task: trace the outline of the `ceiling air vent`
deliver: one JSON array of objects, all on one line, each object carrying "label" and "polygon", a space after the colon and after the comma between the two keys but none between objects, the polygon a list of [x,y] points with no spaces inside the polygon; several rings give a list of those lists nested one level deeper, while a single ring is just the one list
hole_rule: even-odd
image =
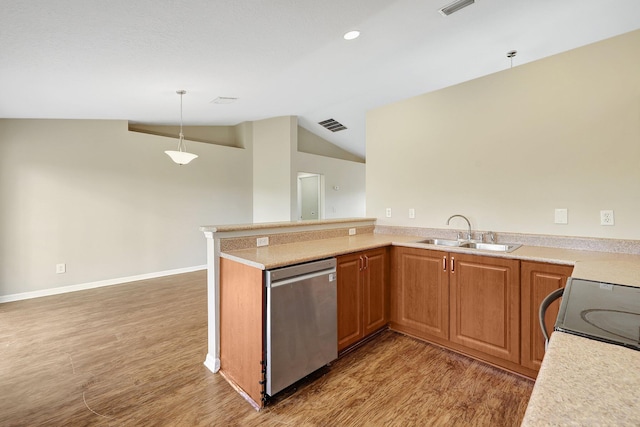
[{"label": "ceiling air vent", "polygon": [[220,104],[230,104],[235,102],[239,98],[231,97],[224,97],[220,96],[213,100],[211,103]]},{"label": "ceiling air vent", "polygon": [[463,8],[475,3],[475,0],[458,0],[440,9],[439,11],[443,16],[447,16],[458,11]]},{"label": "ceiling air vent", "polygon": [[336,132],[347,129],[344,125],[335,120],[331,118],[320,122],[318,124],[333,132]]}]

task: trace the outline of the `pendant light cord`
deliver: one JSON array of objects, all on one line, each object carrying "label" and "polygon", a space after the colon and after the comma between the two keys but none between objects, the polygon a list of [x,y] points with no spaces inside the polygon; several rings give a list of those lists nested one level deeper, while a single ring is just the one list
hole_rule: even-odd
[{"label": "pendant light cord", "polygon": [[178,151],[182,152],[186,151],[186,145],[184,141],[183,126],[183,95],[187,92],[183,90],[177,91],[177,92],[180,96],[180,125],[179,142]]},{"label": "pendant light cord", "polygon": [[512,51],[507,52],[507,56],[510,60],[510,68],[513,68],[513,58],[516,56],[517,52],[516,50],[512,50]]}]

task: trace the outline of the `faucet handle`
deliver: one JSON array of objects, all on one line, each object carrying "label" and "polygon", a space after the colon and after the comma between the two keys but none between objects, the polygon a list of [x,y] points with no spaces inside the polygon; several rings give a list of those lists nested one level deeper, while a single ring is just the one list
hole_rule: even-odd
[{"label": "faucet handle", "polygon": [[481,243],[484,242],[484,234],[483,232],[479,232],[478,234],[479,238],[479,242]]},{"label": "faucet handle", "polygon": [[490,243],[494,243],[496,242],[495,233],[491,231],[490,231],[486,234],[488,234]]}]

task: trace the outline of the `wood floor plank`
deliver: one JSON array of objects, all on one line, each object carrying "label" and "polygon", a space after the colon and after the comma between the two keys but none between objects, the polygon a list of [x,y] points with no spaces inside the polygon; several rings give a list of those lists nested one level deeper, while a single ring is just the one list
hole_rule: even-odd
[{"label": "wood floor plank", "polygon": [[326,426],[519,425],[533,386],[532,382],[446,350],[388,331],[314,375],[314,380],[304,381],[280,394],[262,412],[257,412],[235,392],[222,376],[210,372],[203,365],[207,350],[206,273],[203,271],[30,300],[0,304],[0,426],[259,426]]}]

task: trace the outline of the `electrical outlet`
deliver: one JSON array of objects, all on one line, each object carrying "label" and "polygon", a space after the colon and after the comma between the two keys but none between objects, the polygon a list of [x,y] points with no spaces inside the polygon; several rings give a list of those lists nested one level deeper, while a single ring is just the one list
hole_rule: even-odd
[{"label": "electrical outlet", "polygon": [[350,228],[349,230],[349,234],[350,236],[355,235],[356,235],[356,228]]},{"label": "electrical outlet", "polygon": [[568,222],[568,213],[567,209],[555,209],[555,223],[558,224],[567,224]]},{"label": "electrical outlet", "polygon": [[614,211],[612,210],[601,210],[600,213],[600,223],[601,225],[612,226],[614,225]]},{"label": "electrical outlet", "polygon": [[59,263],[61,264],[56,264],[56,274],[61,274],[66,272],[66,264],[64,263]]},{"label": "electrical outlet", "polygon": [[265,246],[269,245],[269,237],[261,237],[256,239],[256,243],[258,247]]},{"label": "electrical outlet", "polygon": [[411,219],[415,219],[415,209],[411,208],[409,210],[409,218]]},{"label": "electrical outlet", "polygon": [[387,218],[391,218],[392,217],[392,213],[391,208],[386,208],[386,216]]}]

